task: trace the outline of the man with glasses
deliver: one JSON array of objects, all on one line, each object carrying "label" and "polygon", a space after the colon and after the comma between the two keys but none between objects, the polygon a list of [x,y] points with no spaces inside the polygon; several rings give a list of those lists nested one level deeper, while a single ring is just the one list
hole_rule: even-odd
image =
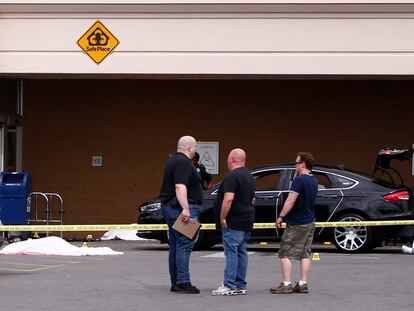
[{"label": "man with glasses", "polygon": [[[274,294],[308,293],[308,288],[307,284],[311,263],[310,255],[311,253],[311,245],[314,233],[315,225],[315,212],[314,208],[318,187],[318,183],[315,177],[311,173],[315,161],[313,155],[307,152],[301,152],[297,154],[295,165],[296,169],[295,176],[291,186],[289,195],[276,221],[276,227],[281,228],[282,222],[286,221],[286,228],[283,234],[279,252],[279,256],[282,270],[283,280],[278,287],[272,288],[269,291]],[[292,287],[292,259],[300,260],[301,279]]]}]

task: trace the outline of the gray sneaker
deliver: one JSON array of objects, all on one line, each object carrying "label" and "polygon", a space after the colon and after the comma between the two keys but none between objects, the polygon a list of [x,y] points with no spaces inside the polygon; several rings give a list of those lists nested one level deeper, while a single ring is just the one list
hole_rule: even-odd
[{"label": "gray sneaker", "polygon": [[297,282],[293,288],[293,292],[296,293],[309,293],[309,292],[307,284],[299,285],[299,282]]},{"label": "gray sneaker", "polygon": [[278,287],[272,288],[270,290],[271,293],[274,294],[289,294],[293,293],[293,289],[291,284],[287,285],[286,285],[282,282],[281,282]]}]

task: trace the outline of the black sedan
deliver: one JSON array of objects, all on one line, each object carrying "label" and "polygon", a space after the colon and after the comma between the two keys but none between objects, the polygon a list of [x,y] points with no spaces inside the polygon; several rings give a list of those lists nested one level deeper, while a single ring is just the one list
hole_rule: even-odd
[{"label": "black sedan", "polygon": [[[343,222],[345,226],[330,228],[316,228],[315,239],[321,241],[332,241],[339,250],[352,253],[367,250],[380,245],[384,240],[397,238],[406,228],[402,226],[373,227],[367,226],[347,226],[345,223],[350,221],[383,220],[406,220],[413,219],[414,209],[412,188],[400,184],[396,184],[393,179],[387,181],[380,178],[344,169],[324,166],[316,166],[311,173],[317,178],[319,186],[315,209],[318,222],[338,221]],[[284,164],[264,167],[250,170],[256,181],[255,223],[274,223],[288,195],[290,186],[294,176],[295,170],[294,164]],[[156,199],[140,205],[138,223],[144,224],[163,223],[160,200]],[[217,193],[219,184],[204,193],[204,201],[200,219],[201,223],[214,223],[213,201]],[[220,230],[201,230],[197,247],[208,248],[220,242]],[[253,231],[251,240],[262,241],[276,241],[280,238],[283,230],[273,229],[258,229]],[[138,237],[157,239],[163,242],[167,242],[166,231],[138,231]],[[383,167],[377,168],[386,172]],[[377,161],[377,166],[383,163]]]}]

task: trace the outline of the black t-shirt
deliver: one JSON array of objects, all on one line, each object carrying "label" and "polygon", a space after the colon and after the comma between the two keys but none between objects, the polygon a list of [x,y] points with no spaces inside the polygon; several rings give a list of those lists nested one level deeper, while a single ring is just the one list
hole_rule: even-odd
[{"label": "black t-shirt", "polygon": [[184,184],[187,188],[187,196],[188,200],[202,202],[203,197],[199,174],[194,167],[190,159],[184,154],[176,151],[169,159],[165,168],[163,181],[160,192],[160,198],[162,202],[169,202],[176,196],[175,189],[175,184]]},{"label": "black t-shirt", "polygon": [[214,202],[214,208],[217,228],[221,228],[220,221],[220,215],[221,207],[224,197],[224,193],[230,192],[235,194],[230,210],[226,218],[228,227],[235,230],[248,231],[253,229],[255,210],[252,201],[254,197],[255,189],[255,181],[250,172],[247,168],[243,167],[239,168],[236,168],[226,175],[220,186]]}]

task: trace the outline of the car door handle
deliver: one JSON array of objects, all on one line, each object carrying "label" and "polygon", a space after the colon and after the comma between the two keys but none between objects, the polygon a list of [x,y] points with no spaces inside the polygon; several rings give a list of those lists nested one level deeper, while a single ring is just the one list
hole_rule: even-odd
[{"label": "car door handle", "polygon": [[338,195],[334,194],[327,194],[322,196],[324,197],[322,198],[338,198]]},{"label": "car door handle", "polygon": [[278,198],[278,196],[270,195],[268,196],[258,196],[254,198],[258,199],[262,199],[269,200]]}]

